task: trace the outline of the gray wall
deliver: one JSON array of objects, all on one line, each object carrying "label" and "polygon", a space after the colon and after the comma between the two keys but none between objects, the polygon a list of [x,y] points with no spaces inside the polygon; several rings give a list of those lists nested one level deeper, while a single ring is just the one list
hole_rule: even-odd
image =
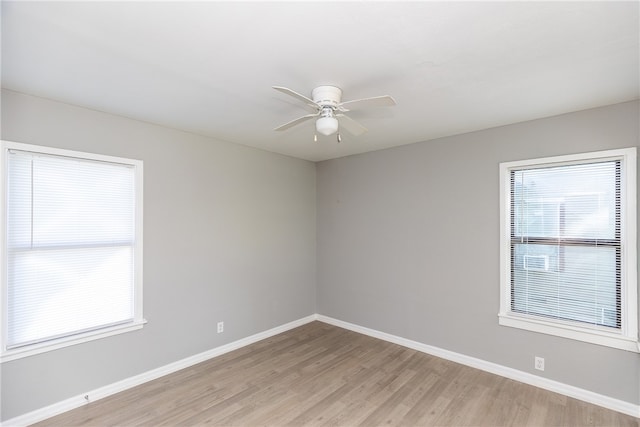
[{"label": "gray wall", "polygon": [[[538,120],[323,162],[317,165],[318,313],[331,317],[545,377],[635,404],[640,404],[640,354],[499,326],[499,163],[505,161],[634,146],[639,146],[639,102],[631,102]],[[546,364],[544,373],[533,369],[535,355],[544,357]]]},{"label": "gray wall", "polygon": [[[315,313],[315,164],[308,162],[98,112],[7,91],[2,91],[2,139],[144,160],[144,314],[149,323],[142,330],[70,347],[1,364],[2,416],[5,420],[62,400]],[[216,335],[215,323],[225,321],[225,333]]]}]

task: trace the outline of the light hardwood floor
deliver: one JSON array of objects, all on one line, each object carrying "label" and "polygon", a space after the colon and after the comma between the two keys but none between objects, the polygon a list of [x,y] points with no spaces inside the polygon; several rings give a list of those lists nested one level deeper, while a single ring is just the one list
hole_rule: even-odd
[{"label": "light hardwood floor", "polygon": [[640,426],[638,419],[403,347],[319,322],[308,324],[180,371],[41,422],[37,426],[243,426],[269,425],[276,426],[495,426]]}]

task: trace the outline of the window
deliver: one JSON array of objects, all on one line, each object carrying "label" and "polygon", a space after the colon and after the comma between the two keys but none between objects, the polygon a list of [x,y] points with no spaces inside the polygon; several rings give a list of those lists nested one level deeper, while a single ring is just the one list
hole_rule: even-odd
[{"label": "window", "polygon": [[500,164],[501,197],[501,294],[499,324],[638,352],[636,229],[636,150],[633,148],[575,155],[504,163]]},{"label": "window", "polygon": [[142,162],[138,161],[8,142],[3,142],[1,154],[3,207],[2,212],[2,362],[64,346],[141,328],[144,322],[142,314]]}]

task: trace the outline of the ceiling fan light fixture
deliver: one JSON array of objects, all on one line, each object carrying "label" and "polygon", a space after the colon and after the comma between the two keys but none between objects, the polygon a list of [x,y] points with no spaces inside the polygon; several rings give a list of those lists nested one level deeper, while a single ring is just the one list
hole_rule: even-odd
[{"label": "ceiling fan light fixture", "polygon": [[337,132],[339,127],[338,120],[334,117],[321,117],[316,120],[316,128],[317,132],[323,135],[328,136],[333,134]]}]

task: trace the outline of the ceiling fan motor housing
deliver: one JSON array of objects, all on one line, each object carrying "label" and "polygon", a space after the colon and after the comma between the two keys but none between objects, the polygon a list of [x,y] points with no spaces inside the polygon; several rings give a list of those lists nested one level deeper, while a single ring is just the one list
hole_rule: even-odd
[{"label": "ceiling fan motor housing", "polygon": [[342,91],[340,88],[333,86],[320,86],[312,90],[312,97],[313,101],[322,107],[329,106],[335,109],[339,105],[341,101]]}]

